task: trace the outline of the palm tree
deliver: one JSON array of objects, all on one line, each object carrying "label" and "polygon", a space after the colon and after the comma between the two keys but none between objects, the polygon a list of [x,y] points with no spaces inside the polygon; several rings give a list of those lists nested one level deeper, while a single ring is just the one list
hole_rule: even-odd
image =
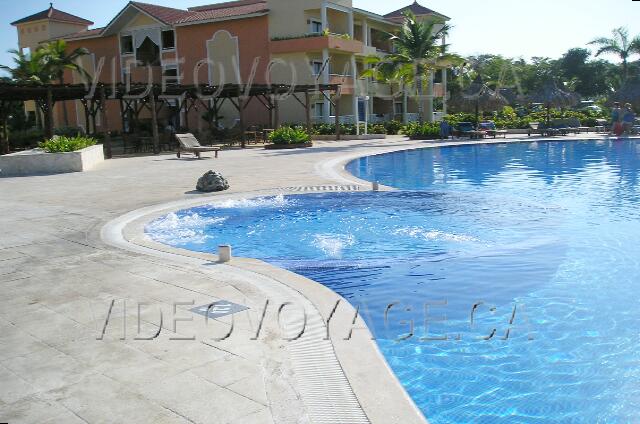
[{"label": "palm tree", "polygon": [[[411,13],[407,11],[402,28],[397,35],[390,35],[390,40],[395,48],[395,52],[382,59],[374,56],[367,59],[368,63],[376,65],[374,69],[369,69],[362,74],[363,77],[372,77],[385,82],[395,81],[403,85],[411,84],[415,85],[419,101],[419,120],[423,123],[423,105],[422,100],[424,83],[434,71],[446,68],[463,61],[459,56],[447,53],[448,46],[441,41],[448,33],[451,27],[440,22],[430,22],[420,21]],[[428,120],[434,120],[431,115]]]},{"label": "palm tree", "polygon": [[38,50],[31,55],[27,55],[20,51],[15,49],[7,51],[13,55],[14,66],[13,68],[4,65],[0,65],[0,69],[7,71],[10,75],[12,80],[20,82],[27,82],[44,84],[49,82],[49,76],[43,62],[42,56],[42,52]]},{"label": "palm tree", "polygon": [[[57,80],[59,84],[63,85],[65,83],[64,74],[66,70],[75,71],[88,82],[90,82],[90,76],[82,67],[79,63],[79,59],[90,54],[88,50],[84,48],[78,48],[67,54],[67,43],[63,40],[57,40],[44,45],[37,51],[42,55],[43,65],[46,71],[50,76],[50,80]],[[67,109],[63,106],[63,117],[65,126],[69,125]]]},{"label": "palm tree", "polygon": [[624,82],[628,77],[628,62],[630,57],[634,55],[640,55],[640,34],[631,39],[629,37],[629,31],[625,28],[621,27],[615,29],[612,31],[613,37],[611,38],[604,37],[598,38],[590,42],[589,44],[597,46],[599,48],[595,55],[597,57],[603,54],[610,54],[617,55],[622,62]]}]

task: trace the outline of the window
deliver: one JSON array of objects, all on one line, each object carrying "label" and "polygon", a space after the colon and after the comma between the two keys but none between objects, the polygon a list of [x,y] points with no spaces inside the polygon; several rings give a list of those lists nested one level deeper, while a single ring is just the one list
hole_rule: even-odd
[{"label": "window", "polygon": [[324,102],[317,102],[319,103],[315,103],[314,108],[315,113],[314,114],[315,117],[323,117],[324,115]]},{"label": "window", "polygon": [[123,55],[130,54],[134,54],[133,37],[132,35],[125,35],[121,37],[121,52]]},{"label": "window", "polygon": [[401,102],[395,102],[394,105],[394,114],[397,115],[401,115],[404,113],[403,108],[403,103]]},{"label": "window", "polygon": [[309,20],[309,32],[313,34],[319,34],[323,32],[322,22],[317,20]]},{"label": "window", "polygon": [[163,81],[167,84],[178,84],[179,82],[178,70],[177,65],[168,65],[164,67],[163,72]]},{"label": "window", "polygon": [[136,60],[143,66],[158,66],[161,64],[160,55],[160,49],[151,39],[147,37],[136,51]]},{"label": "window", "polygon": [[320,61],[313,61],[311,63],[313,71],[313,75],[317,76],[321,74],[323,66],[323,63]]},{"label": "window", "polygon": [[166,31],[162,31],[162,46],[163,50],[170,50],[175,49],[175,34],[173,30],[164,30]]}]

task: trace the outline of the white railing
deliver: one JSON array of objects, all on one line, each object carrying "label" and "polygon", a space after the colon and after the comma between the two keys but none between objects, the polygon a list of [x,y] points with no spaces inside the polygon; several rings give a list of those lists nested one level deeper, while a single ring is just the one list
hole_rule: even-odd
[{"label": "white railing", "polygon": [[[335,116],[330,116],[327,121],[321,116],[315,116],[317,117],[312,117],[312,122],[315,123],[323,123],[334,124],[335,122]],[[353,115],[341,115],[340,118],[340,123],[343,124],[352,124],[355,122],[354,117]]]}]

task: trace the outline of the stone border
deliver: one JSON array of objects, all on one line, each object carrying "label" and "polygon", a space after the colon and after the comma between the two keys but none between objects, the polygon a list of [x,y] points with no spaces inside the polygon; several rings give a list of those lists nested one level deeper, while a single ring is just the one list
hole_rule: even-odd
[{"label": "stone border", "polygon": [[[310,412],[310,416],[320,422],[337,422],[387,424],[425,424],[427,420],[408,395],[387,363],[362,318],[358,317],[355,323],[356,311],[346,300],[333,291],[321,284],[286,270],[278,268],[259,260],[235,257],[230,264],[216,266],[225,267],[226,272],[250,281],[258,278],[261,283],[258,288],[268,295],[271,291],[286,289],[302,303],[309,302],[317,315],[309,321],[321,319],[323,325],[338,301],[340,305],[331,319],[330,341],[324,347],[319,339],[312,344],[289,345],[289,350],[296,373],[304,377],[299,382],[300,396]],[[175,248],[152,241],[143,231],[147,223],[169,213],[218,201],[269,196],[281,194],[304,195],[300,192],[267,190],[263,191],[201,197],[197,199],[179,201],[143,208],[124,215],[110,222],[101,229],[101,237],[104,242],[112,246],[137,253],[164,258],[169,261],[199,266],[218,262],[218,256]],[[319,396],[316,387],[319,383],[323,386],[331,385],[331,392],[340,395],[332,398]],[[347,330],[356,327],[352,340],[344,340]],[[326,326],[313,329],[316,334],[326,334]],[[312,375],[305,374],[311,369]]]},{"label": "stone border", "polygon": [[313,143],[311,142],[308,142],[304,143],[300,143],[282,144],[278,144],[274,143],[265,145],[265,149],[268,150],[274,150],[293,149],[306,148],[313,147]]}]

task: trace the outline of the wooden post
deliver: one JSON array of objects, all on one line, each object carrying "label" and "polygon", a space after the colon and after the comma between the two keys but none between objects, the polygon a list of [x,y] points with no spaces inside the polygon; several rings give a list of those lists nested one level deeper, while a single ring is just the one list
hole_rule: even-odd
[{"label": "wooden post", "polygon": [[278,129],[280,126],[280,117],[279,104],[279,100],[277,99],[277,95],[273,95],[273,101],[272,99],[274,111],[274,129]]},{"label": "wooden post", "polygon": [[152,117],[152,126],[153,144],[154,154],[160,154],[160,148],[158,126],[157,111],[156,107],[155,94],[152,89],[151,95],[150,93],[149,97]]},{"label": "wooden post", "polygon": [[189,110],[188,99],[185,95],[185,97],[183,102],[185,111],[185,116],[184,125],[188,133],[189,129]]},{"label": "wooden post", "polygon": [[306,118],[307,130],[308,134],[312,134],[312,117],[311,112],[312,108],[311,101],[311,95],[309,90],[305,90],[305,98]]},{"label": "wooden post", "polygon": [[270,128],[275,128],[275,115],[274,100],[273,95],[269,95],[268,97],[269,105],[269,124]]},{"label": "wooden post", "polygon": [[6,109],[6,104],[4,101],[0,101],[0,115],[2,118],[2,132],[0,135],[0,155],[10,153],[8,133],[8,112]]},{"label": "wooden post", "polygon": [[113,156],[112,151],[112,143],[110,131],[108,121],[108,117],[106,107],[106,96],[104,84],[100,86],[100,104],[101,118],[102,124],[104,131],[104,139],[105,157],[110,160]]},{"label": "wooden post", "polygon": [[341,138],[340,117],[340,96],[338,95],[334,97],[334,106],[335,118],[336,136],[336,140],[340,140]]},{"label": "wooden post", "polygon": [[243,149],[246,148],[246,130],[244,113],[245,111],[245,99],[241,92],[238,95],[238,101],[239,119],[241,135],[241,146]]},{"label": "wooden post", "polygon": [[52,139],[54,134],[54,129],[53,106],[54,106],[53,99],[53,95],[51,87],[47,87],[47,101],[46,105],[47,109],[46,111],[47,115],[47,124],[45,134],[48,139]]},{"label": "wooden post", "polygon": [[85,119],[85,132],[87,136],[91,134],[90,121],[90,117],[86,99],[82,101],[83,109],[84,107]]}]

